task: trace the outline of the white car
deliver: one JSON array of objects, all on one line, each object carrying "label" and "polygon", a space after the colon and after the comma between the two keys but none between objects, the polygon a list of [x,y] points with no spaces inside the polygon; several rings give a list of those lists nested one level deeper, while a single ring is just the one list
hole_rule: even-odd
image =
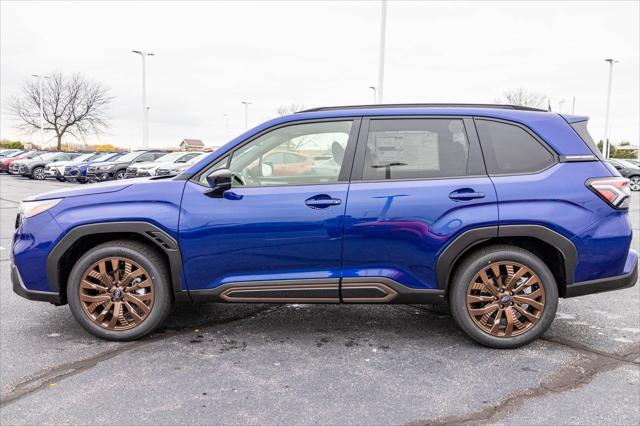
[{"label": "white car", "polygon": [[181,173],[186,169],[190,167],[204,158],[210,154],[210,152],[203,152],[184,163],[165,165],[161,166],[156,169],[156,176],[167,175],[177,175]]},{"label": "white car", "polygon": [[126,178],[145,177],[155,176],[157,168],[164,168],[171,167],[177,164],[184,164],[193,158],[203,153],[190,150],[189,152],[184,151],[178,151],[169,153],[159,158],[152,162],[145,162],[133,164],[126,169]]},{"label": "white car", "polygon": [[85,162],[90,160],[102,154],[100,153],[94,152],[81,155],[76,157],[71,160],[65,161],[60,161],[49,163],[45,165],[45,178],[55,178],[61,182],[67,180],[64,176],[65,172],[65,167],[73,164]]}]

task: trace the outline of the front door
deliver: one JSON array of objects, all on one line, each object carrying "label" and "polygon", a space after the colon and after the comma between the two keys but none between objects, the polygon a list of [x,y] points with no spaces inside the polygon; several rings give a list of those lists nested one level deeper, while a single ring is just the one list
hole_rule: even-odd
[{"label": "front door", "polygon": [[[179,237],[185,278],[191,295],[209,295],[225,301],[284,301],[339,302],[339,284],[342,249],[342,234],[348,187],[348,174],[351,168],[360,119],[342,119],[338,121],[323,121],[288,124],[263,132],[230,152],[186,185],[181,210]],[[205,177],[215,170],[227,166],[234,175],[232,188],[219,197],[212,197]]]},{"label": "front door", "polygon": [[487,175],[472,120],[458,117],[417,117],[397,119],[384,118],[363,120],[345,218],[343,274],[341,295],[344,302],[428,302],[443,295],[443,282],[439,282],[436,266],[440,253],[456,237],[470,228],[498,226],[498,214],[495,190]]}]

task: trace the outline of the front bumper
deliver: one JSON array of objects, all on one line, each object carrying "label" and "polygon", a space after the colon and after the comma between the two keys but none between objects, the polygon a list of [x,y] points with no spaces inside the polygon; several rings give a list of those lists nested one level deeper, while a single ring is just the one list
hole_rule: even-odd
[{"label": "front bumper", "polygon": [[111,172],[105,171],[106,172],[97,171],[93,173],[88,172],[86,176],[86,180],[91,181],[104,181],[112,179],[113,176]]},{"label": "front bumper", "polygon": [[40,301],[45,301],[57,305],[62,304],[59,293],[34,290],[30,290],[26,288],[19,273],[18,269],[15,264],[11,263],[11,280],[14,293],[29,300]]},{"label": "front bumper", "polygon": [[625,273],[621,275],[588,281],[577,282],[566,287],[566,298],[581,296],[591,294],[623,289],[629,288],[634,286],[638,279],[638,255],[634,250],[630,250],[626,263],[628,266]]}]

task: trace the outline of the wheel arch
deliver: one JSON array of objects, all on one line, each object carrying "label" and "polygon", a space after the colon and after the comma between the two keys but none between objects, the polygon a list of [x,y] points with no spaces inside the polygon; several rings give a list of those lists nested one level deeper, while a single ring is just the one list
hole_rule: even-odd
[{"label": "wheel arch", "polygon": [[187,294],[181,290],[181,282],[182,262],[179,247],[175,239],[158,227],[148,222],[106,222],[78,226],[67,233],[56,245],[48,256],[46,264],[47,276],[51,291],[59,294],[62,303],[66,303],[66,289],[68,276],[75,263],[85,252],[102,243],[115,240],[127,239],[139,241],[157,249],[160,254],[165,258],[170,271],[173,294],[178,298],[180,294]]},{"label": "wheel arch", "polygon": [[436,275],[439,288],[447,290],[453,272],[462,259],[470,253],[480,248],[495,244],[510,244],[530,251],[544,261],[551,270],[557,283],[559,295],[563,298],[566,294],[566,286],[574,282],[574,271],[578,260],[577,249],[569,239],[545,226],[537,225],[503,225],[471,229],[461,234],[444,249],[438,258],[436,265]]}]

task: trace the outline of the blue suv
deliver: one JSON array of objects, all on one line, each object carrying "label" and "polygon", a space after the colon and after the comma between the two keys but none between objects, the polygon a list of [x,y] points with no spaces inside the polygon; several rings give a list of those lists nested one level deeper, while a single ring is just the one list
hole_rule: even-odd
[{"label": "blue suv", "polygon": [[587,131],[587,118],[515,106],[424,104],[318,108],[274,119],[244,133],[178,175],[121,181],[49,193],[25,199],[17,219],[12,251],[12,280],[14,292],[29,299],[69,305],[73,315],[88,332],[109,340],[134,340],[157,329],[177,301],[305,303],[447,303],[456,323],[474,340],[489,347],[512,348],[527,344],[545,332],[554,318],[559,299],[630,287],[636,283],[638,256],[630,247],[632,236],[628,210],[630,199],[629,182],[604,161]]}]

